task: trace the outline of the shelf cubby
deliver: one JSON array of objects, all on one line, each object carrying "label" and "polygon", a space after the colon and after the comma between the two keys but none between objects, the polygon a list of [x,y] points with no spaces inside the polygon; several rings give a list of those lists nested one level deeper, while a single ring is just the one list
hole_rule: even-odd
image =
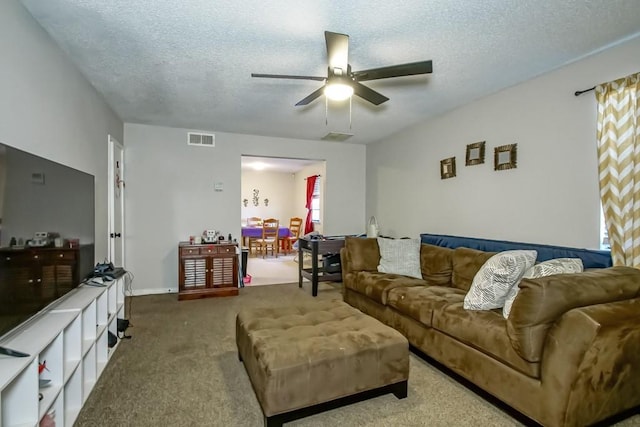
[{"label": "shelf cubby", "polygon": [[[72,426],[88,396],[98,380],[115,348],[109,350],[107,336],[109,331],[117,335],[117,318],[124,316],[124,278],[120,277],[102,287],[80,286],[49,306],[6,336],[0,342],[1,346],[27,353],[29,357],[16,357],[0,356],[0,425],[4,427],[37,426],[47,414],[51,415],[57,426]],[[39,369],[44,363],[47,367],[39,373]]]}]

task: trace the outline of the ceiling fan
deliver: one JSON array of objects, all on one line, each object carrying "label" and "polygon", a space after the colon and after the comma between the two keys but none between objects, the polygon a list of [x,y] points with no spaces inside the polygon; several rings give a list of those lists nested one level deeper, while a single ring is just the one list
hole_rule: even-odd
[{"label": "ceiling fan", "polygon": [[251,73],[251,77],[324,81],[324,85],[294,105],[299,106],[306,105],[319,97],[324,93],[331,100],[344,100],[349,98],[354,94],[378,106],[390,99],[360,83],[363,81],[422,74],[432,73],[432,61],[430,60],[389,66],[353,72],[348,62],[348,53],[349,35],[325,31],[325,37],[327,49],[328,67],[327,77],[288,75]]}]

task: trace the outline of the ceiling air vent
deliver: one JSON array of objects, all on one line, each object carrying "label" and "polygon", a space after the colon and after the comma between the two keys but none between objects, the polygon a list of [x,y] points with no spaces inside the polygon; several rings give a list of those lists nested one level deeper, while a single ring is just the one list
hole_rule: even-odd
[{"label": "ceiling air vent", "polygon": [[323,140],[329,141],[340,142],[344,141],[353,136],[353,134],[335,132],[331,132],[321,138]]},{"label": "ceiling air vent", "polygon": [[198,146],[215,147],[215,134],[209,134],[192,132],[188,132],[188,137],[187,141],[188,145]]}]

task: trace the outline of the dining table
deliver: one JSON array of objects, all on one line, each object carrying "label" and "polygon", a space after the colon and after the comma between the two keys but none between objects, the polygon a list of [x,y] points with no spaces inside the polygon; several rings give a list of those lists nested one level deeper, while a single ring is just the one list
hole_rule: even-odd
[{"label": "dining table", "polygon": [[[243,241],[243,247],[249,247],[249,238],[262,238],[262,226],[243,226],[241,229],[242,243]],[[290,236],[290,229],[287,227],[279,226],[278,235],[279,239],[285,238]]]}]

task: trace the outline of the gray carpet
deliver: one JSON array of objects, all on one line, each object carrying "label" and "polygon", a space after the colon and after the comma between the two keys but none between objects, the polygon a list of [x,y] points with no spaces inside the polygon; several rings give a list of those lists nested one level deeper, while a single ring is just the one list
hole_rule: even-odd
[{"label": "gray carpet", "polygon": [[[263,416],[242,363],[238,360],[235,343],[235,317],[240,308],[294,304],[312,299],[307,285],[301,291],[296,284],[241,288],[239,296],[178,302],[176,294],[143,296],[131,298],[131,327],[127,332],[134,338],[121,341],[78,417],[75,426],[263,426]],[[509,426],[522,425],[507,414],[419,358],[411,354],[408,398],[399,401],[391,394],[290,422],[287,426],[449,426],[454,425]],[[318,299],[341,299],[340,288],[321,282]],[[640,426],[640,416],[625,420],[621,425]]]}]

